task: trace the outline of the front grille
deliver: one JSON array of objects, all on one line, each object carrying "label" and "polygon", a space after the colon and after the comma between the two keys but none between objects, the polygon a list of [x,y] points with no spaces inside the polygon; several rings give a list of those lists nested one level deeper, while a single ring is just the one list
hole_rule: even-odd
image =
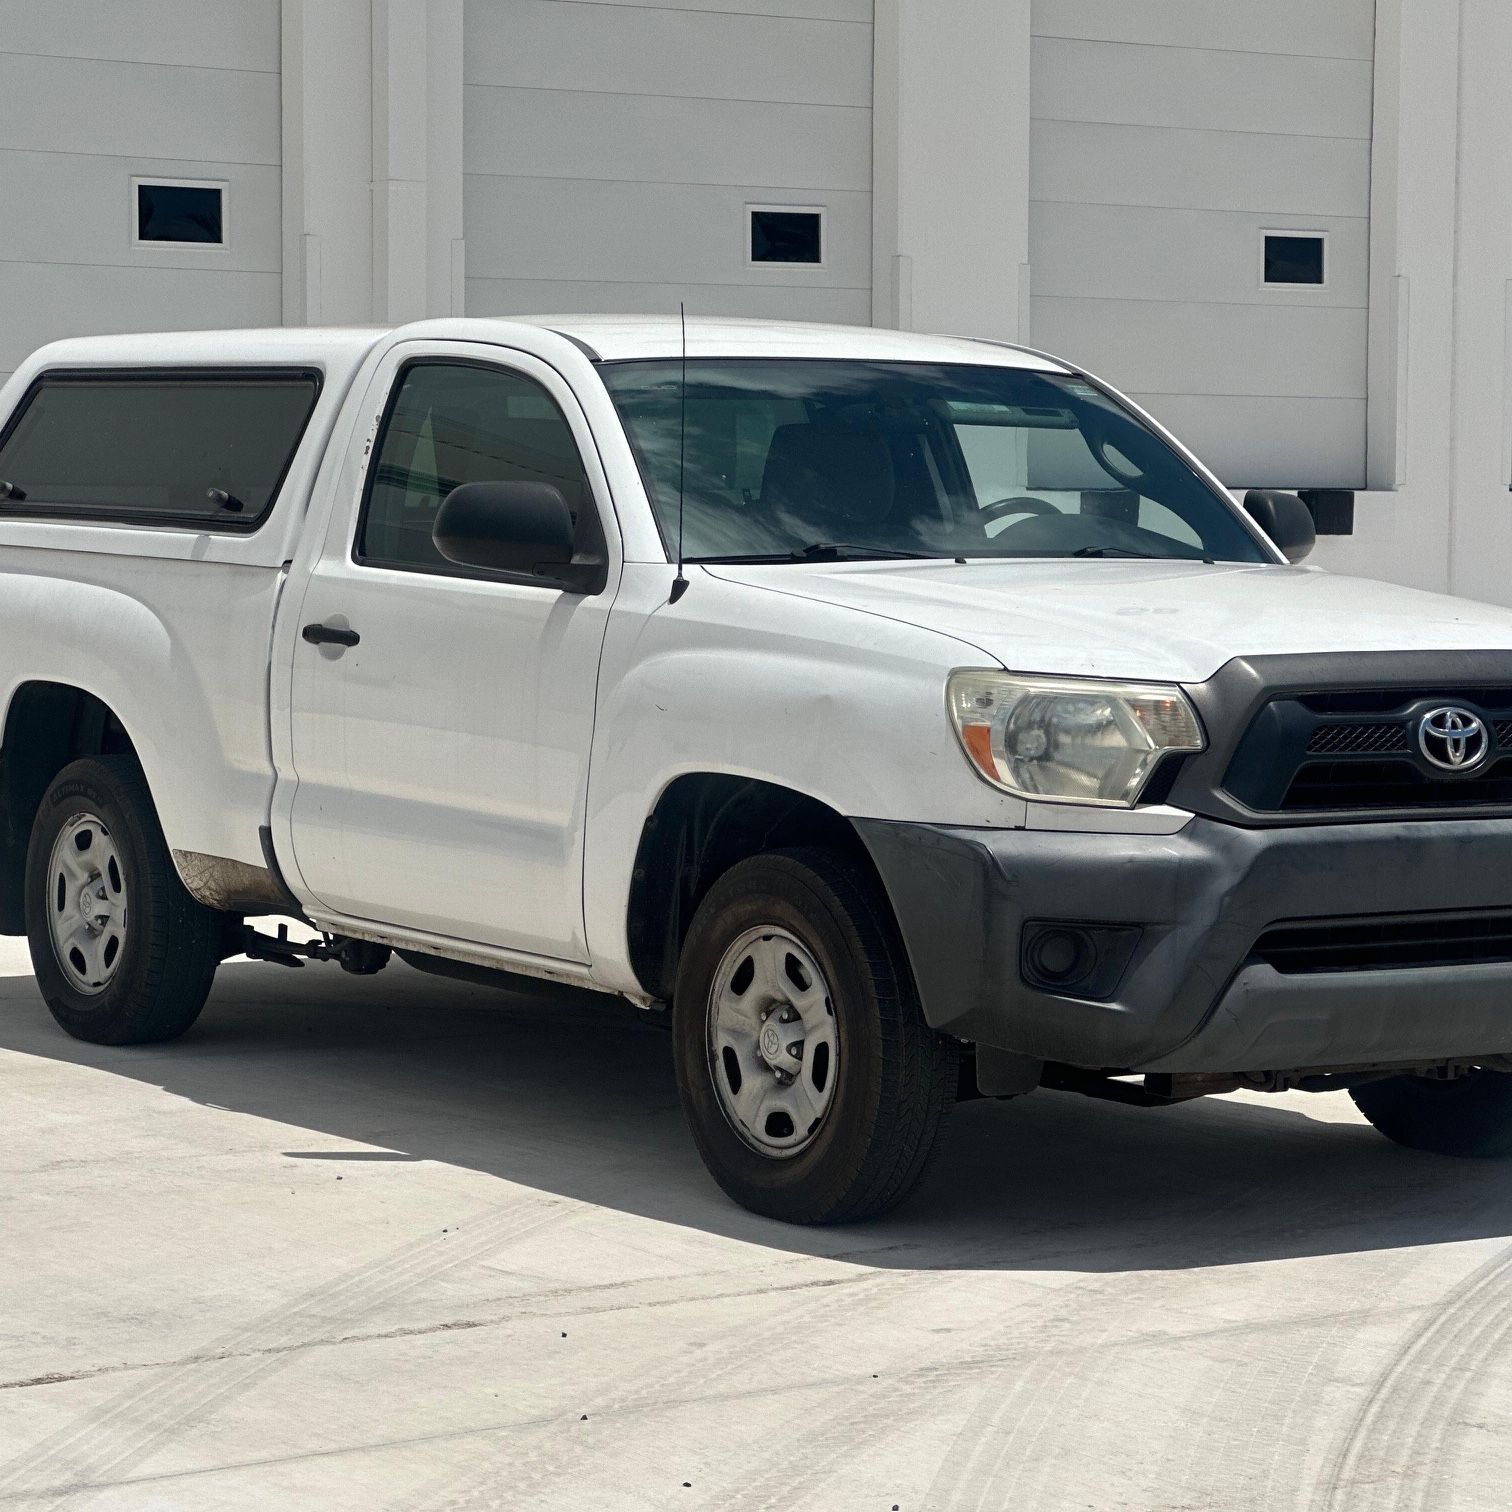
[{"label": "front grille", "polygon": [[[1512,687],[1444,688],[1414,686],[1291,694],[1276,697],[1263,705],[1234,751],[1222,784],[1228,794],[1252,811],[1290,814],[1481,809],[1512,809]],[[1489,754],[1468,773],[1446,771],[1429,761],[1419,742],[1419,726],[1427,711],[1461,706],[1482,719],[1492,742]]]},{"label": "front grille", "polygon": [[1422,703],[1451,703],[1462,701],[1488,708],[1512,708],[1512,686],[1461,688],[1416,685],[1394,687],[1336,690],[1298,695],[1296,701],[1313,713],[1327,717],[1361,716],[1373,714],[1389,715],[1399,713],[1406,705]]},{"label": "front grille", "polygon": [[1410,750],[1408,732],[1401,723],[1341,724],[1321,724],[1314,732],[1306,747],[1308,754],[1369,754]]},{"label": "front grille", "polygon": [[1503,758],[1482,769],[1481,776],[1453,779],[1435,779],[1427,776],[1409,761],[1393,760],[1304,762],[1298,769],[1281,803],[1283,811],[1361,810],[1439,807],[1446,808],[1512,804],[1512,759]]},{"label": "front grille", "polygon": [[1263,933],[1251,954],[1283,974],[1295,974],[1474,964],[1512,961],[1512,910],[1489,910],[1465,914],[1422,914],[1386,917],[1350,918],[1279,925]]}]

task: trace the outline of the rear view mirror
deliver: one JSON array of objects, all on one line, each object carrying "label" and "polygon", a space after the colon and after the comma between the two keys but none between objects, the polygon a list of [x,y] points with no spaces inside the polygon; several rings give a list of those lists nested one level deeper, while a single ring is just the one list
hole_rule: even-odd
[{"label": "rear view mirror", "polygon": [[575,525],[563,493],[552,484],[523,481],[467,483],[453,490],[441,504],[433,528],[433,539],[440,554],[457,565],[530,578],[585,594],[601,591],[605,576],[603,560],[575,561]]},{"label": "rear view mirror", "polygon": [[1291,564],[1302,561],[1311,553],[1316,541],[1316,527],[1310,510],[1296,494],[1278,490],[1252,489],[1244,497],[1244,509]]}]

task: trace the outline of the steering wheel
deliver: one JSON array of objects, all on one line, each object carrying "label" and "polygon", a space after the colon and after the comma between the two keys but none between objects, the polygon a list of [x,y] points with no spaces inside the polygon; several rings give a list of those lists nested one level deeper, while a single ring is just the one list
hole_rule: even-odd
[{"label": "steering wheel", "polygon": [[1063,513],[1053,505],[1032,496],[1012,496],[984,506],[979,513],[984,522],[991,522],[1005,515],[1024,514],[1036,516],[1055,515]]}]

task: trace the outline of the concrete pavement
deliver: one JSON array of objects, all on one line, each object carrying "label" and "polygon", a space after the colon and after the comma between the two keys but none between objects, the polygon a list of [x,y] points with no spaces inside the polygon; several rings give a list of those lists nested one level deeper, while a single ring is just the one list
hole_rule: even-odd
[{"label": "concrete pavement", "polygon": [[0,943],[0,1509],[563,1509],[818,1512],[1110,1509],[1504,1509],[1512,1494],[1512,1168],[1447,1161],[1392,1149],[1338,1096],[1241,1097],[1144,1112],[1054,1094],[959,1108],[933,1178],[906,1210],[882,1223],[831,1231],[789,1230],[734,1209],[705,1176],[680,1122],[664,1036],[614,1004],[558,992],[513,997],[392,968],[374,979],[229,962],[199,1026],[177,1046],[119,1051],[76,1044],[55,1028],[38,999],[20,941]]}]

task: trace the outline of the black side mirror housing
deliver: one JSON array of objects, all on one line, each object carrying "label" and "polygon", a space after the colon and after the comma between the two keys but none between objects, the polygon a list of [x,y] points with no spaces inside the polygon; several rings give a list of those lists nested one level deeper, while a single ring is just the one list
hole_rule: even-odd
[{"label": "black side mirror housing", "polygon": [[1316,528],[1310,509],[1296,494],[1271,489],[1251,489],[1244,496],[1244,508],[1254,521],[1291,563],[1301,562],[1310,554],[1316,544]]},{"label": "black side mirror housing", "polygon": [[565,497],[555,485],[526,481],[464,483],[447,495],[439,508],[433,528],[433,540],[442,557],[460,566],[497,572],[586,594],[601,592],[608,574],[602,553],[581,554],[576,551],[576,528]]}]

